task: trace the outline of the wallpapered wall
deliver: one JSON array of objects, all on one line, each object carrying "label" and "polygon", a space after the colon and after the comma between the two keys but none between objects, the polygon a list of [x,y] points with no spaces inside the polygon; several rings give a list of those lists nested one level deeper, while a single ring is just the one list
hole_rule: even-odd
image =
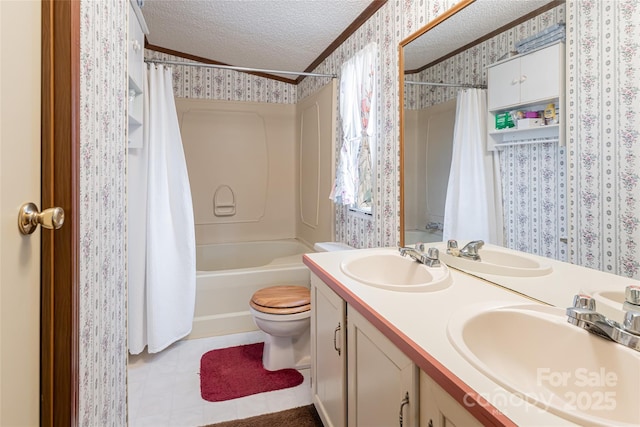
[{"label": "wallpapered wall", "polygon": [[567,13],[569,41],[567,70],[569,82],[568,106],[570,110],[569,136],[569,188],[571,252],[570,258],[573,263],[640,279],[640,187],[639,182],[640,160],[640,101],[640,55],[638,55],[640,35],[640,2],[635,0],[602,1],[582,0],[568,2]]},{"label": "wallpapered wall", "polygon": [[80,306],[79,426],[126,426],[126,370],[127,358],[126,335],[126,102],[127,2],[120,0],[103,0],[99,1],[81,1],[80,104]]},{"label": "wallpapered wall", "polygon": [[[281,103],[292,104],[297,102],[297,85],[290,84],[245,73],[229,70],[200,67],[173,65],[173,84],[175,97],[184,98],[275,103]],[[193,62],[183,58],[151,50],[145,48],[145,58],[152,59]]]},{"label": "wallpapered wall", "polygon": [[[80,313],[80,426],[126,426],[126,320],[125,175],[126,125],[125,120],[127,3],[119,0],[81,1],[81,195],[80,230],[82,239]],[[638,48],[640,14],[638,0],[569,0],[567,5],[569,98],[567,104],[573,111],[569,128],[569,165],[571,261],[639,278],[637,246],[639,239],[637,158],[640,153],[638,114]],[[427,0],[413,1],[391,0],[315,71],[336,72],[342,61],[371,41],[377,41],[380,47],[380,91],[376,177],[376,214],[373,220],[354,217],[338,209],[337,237],[358,247],[395,245],[399,239],[398,160],[398,66],[397,45],[404,38],[453,5],[454,1]],[[224,99],[243,100],[240,87],[252,86],[252,100],[291,102],[305,97],[326,82],[307,79],[296,89],[265,81],[258,91],[255,77],[224,73],[222,80],[232,78],[236,89],[209,92],[204,83],[204,93],[217,93]]]},{"label": "wallpapered wall", "polygon": [[[567,261],[567,245],[559,239],[567,237],[566,165],[566,150],[556,144],[540,144],[505,147],[500,152],[504,207],[504,237],[506,247]],[[565,22],[565,5],[560,5],[496,36],[419,73],[407,76],[407,80],[452,83],[487,84],[487,72],[486,67],[513,51],[516,42],[559,22]],[[459,88],[406,85],[405,106],[409,109],[421,109],[455,98]]]}]

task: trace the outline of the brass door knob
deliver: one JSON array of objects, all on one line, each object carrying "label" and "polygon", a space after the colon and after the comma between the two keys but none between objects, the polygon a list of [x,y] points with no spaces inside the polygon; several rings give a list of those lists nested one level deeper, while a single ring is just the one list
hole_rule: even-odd
[{"label": "brass door knob", "polygon": [[64,222],[64,210],[59,207],[55,207],[39,212],[38,207],[33,203],[29,202],[22,205],[19,212],[18,219],[18,228],[22,234],[27,235],[34,232],[38,225],[48,229],[57,229],[61,228]]}]

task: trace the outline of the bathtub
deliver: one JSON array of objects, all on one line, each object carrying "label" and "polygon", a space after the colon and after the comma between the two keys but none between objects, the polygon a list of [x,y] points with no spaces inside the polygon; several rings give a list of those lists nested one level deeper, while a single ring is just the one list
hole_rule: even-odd
[{"label": "bathtub", "polygon": [[282,284],[294,284],[310,287],[310,272],[302,262],[302,254],[312,252],[312,249],[295,239],[284,240],[198,245],[196,249],[196,301],[192,332],[187,338],[191,339],[216,336],[257,330],[249,311],[249,302],[254,292],[267,286]]}]

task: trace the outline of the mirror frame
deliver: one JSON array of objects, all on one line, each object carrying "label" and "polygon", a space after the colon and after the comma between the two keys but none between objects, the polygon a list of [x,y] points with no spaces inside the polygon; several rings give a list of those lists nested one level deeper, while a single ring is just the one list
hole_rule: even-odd
[{"label": "mirror frame", "polygon": [[405,243],[405,222],[404,213],[405,205],[404,200],[405,196],[404,183],[404,127],[405,115],[404,111],[405,93],[404,86],[405,82],[404,69],[404,47],[414,40],[445,21],[477,0],[463,0],[458,3],[400,42],[398,49],[399,59],[399,132],[399,161],[400,201],[400,219],[399,223],[400,231],[400,246],[403,247]]}]

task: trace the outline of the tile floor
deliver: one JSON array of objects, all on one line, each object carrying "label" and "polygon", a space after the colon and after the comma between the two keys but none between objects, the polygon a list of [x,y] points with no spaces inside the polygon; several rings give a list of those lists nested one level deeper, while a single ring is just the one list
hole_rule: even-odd
[{"label": "tile floor", "polygon": [[202,399],[200,393],[199,373],[201,356],[207,351],[216,349],[264,341],[262,331],[251,332],[218,337],[180,341],[160,353],[151,355],[144,353],[129,358],[128,377],[128,389],[129,427],[151,426],[156,427],[188,427],[201,426],[218,422],[244,418],[265,413],[275,412],[295,407],[307,405],[312,402],[309,369],[300,371],[304,377],[303,383],[297,387],[254,395],[222,402],[209,402]]}]

